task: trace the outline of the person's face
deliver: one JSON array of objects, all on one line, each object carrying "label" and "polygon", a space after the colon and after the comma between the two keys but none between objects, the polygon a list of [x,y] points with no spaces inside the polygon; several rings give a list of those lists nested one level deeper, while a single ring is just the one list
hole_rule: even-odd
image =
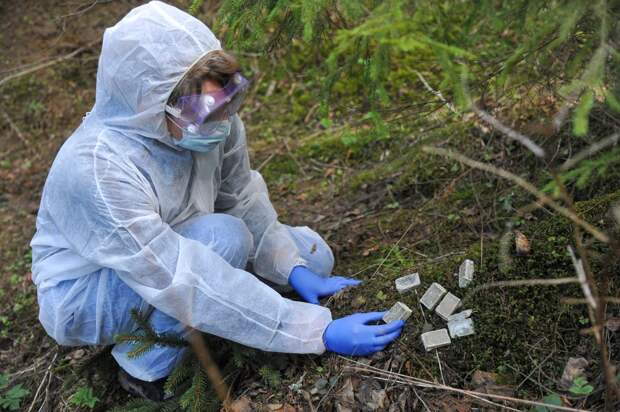
[{"label": "person's face", "polygon": [[[222,86],[216,81],[208,79],[202,82],[201,93],[209,93],[221,89]],[[178,140],[182,138],[182,132],[180,128],[175,124],[166,116],[167,126],[169,131],[174,138]],[[224,120],[219,118],[215,120]]]}]

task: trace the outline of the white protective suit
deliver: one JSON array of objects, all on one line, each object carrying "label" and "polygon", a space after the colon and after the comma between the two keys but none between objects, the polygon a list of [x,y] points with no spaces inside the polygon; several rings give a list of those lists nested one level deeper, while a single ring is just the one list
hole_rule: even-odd
[{"label": "white protective suit", "polygon": [[[294,265],[306,265],[319,275],[329,276],[333,265],[333,255],[323,241],[318,252],[329,257],[329,264],[317,265],[302,259],[299,248],[311,247],[291,238],[287,226],[279,223],[261,175],[250,169],[244,126],[239,117],[235,116],[231,134],[226,141],[208,153],[189,152],[175,145],[166,127],[164,107],[170,93],[190,66],[209,51],[220,49],[220,43],[203,23],[181,10],[156,0],[131,10],[119,23],[105,31],[97,75],[96,102],[79,127],[61,148],[54,162],[45,185],[33,241],[33,279],[40,291],[53,287],[63,280],[80,278],[106,267],[114,270],[120,278],[152,306],[194,328],[262,350],[295,353],[323,353],[322,333],[331,320],[330,310],[320,306],[286,299],[250,273],[233,267],[204,244],[181,236],[171,228],[195,216],[217,212],[230,214],[243,220],[252,234],[254,243],[250,260],[257,275],[277,284],[285,284]],[[51,314],[41,313],[41,321],[47,331],[54,330]]]}]

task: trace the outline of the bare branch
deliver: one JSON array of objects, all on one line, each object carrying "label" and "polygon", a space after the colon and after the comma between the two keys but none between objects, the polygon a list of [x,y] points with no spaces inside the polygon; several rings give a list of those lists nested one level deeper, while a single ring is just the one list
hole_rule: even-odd
[{"label": "bare branch", "polygon": [[81,47],[70,53],[66,55],[56,58],[44,63],[35,66],[19,72],[12,74],[0,79],[0,87],[12,80],[20,77],[48,67],[60,62],[71,58],[85,50],[100,42],[102,40],[98,40],[89,43],[85,46]]},{"label": "bare branch", "polygon": [[488,113],[474,105],[472,107],[474,111],[483,121],[497,129],[509,138],[518,142],[527,148],[536,156],[543,159],[546,155],[544,149],[535,143],[528,137],[503,124],[497,119]]},{"label": "bare branch", "polygon": [[[374,367],[345,357],[339,356],[343,360],[354,365],[347,368],[353,371],[369,373],[375,375],[377,379],[388,380],[392,382],[426,388],[442,390],[459,393],[463,395],[473,397],[477,399],[481,398],[487,401],[487,398],[535,406],[542,406],[549,407],[555,410],[574,412],[587,412],[584,410],[561,406],[550,406],[541,402],[527,400],[506,396],[472,391],[461,389],[414,377]],[[515,410],[509,406],[497,405],[503,408],[510,410]]]},{"label": "bare branch", "polygon": [[530,183],[518,176],[505,170],[489,164],[479,162],[452,151],[440,148],[428,146],[423,146],[422,150],[428,153],[439,155],[456,160],[471,167],[491,173],[511,181],[537,197],[540,203],[548,206],[588,232],[598,240],[604,243],[610,243],[610,237],[597,228],[582,219],[570,210],[560,205],[548,196],[540,191]]},{"label": "bare branch", "polygon": [[[589,304],[588,300],[584,298],[573,298],[568,297],[564,298],[561,298],[561,303],[570,305]],[[604,296],[606,297],[601,297],[600,299],[605,301],[606,304],[613,304],[620,305],[620,298],[616,297],[608,296]]]},{"label": "bare branch", "polygon": [[594,298],[590,289],[586,276],[585,270],[583,264],[582,260],[577,258],[571,246],[567,246],[567,249],[571,257],[579,282],[580,283],[585,297],[589,304],[593,309],[597,309],[597,303]]},{"label": "bare branch", "polygon": [[610,146],[617,144],[620,139],[620,133],[615,133],[610,136],[606,138],[594,143],[581,151],[571,158],[566,160],[559,168],[558,170],[562,172],[567,171],[581,161]]},{"label": "bare branch", "polygon": [[31,147],[29,140],[28,140],[18,127],[13,121],[6,111],[0,109],[0,111],[12,130],[14,131],[17,136],[24,144],[27,148]]},{"label": "bare branch", "polygon": [[510,287],[529,286],[548,285],[559,285],[573,283],[578,283],[581,281],[575,277],[564,277],[566,278],[546,279],[525,279],[519,280],[499,281],[487,283],[480,286],[472,290],[472,293],[482,290],[488,289],[496,287]]},{"label": "bare branch", "polygon": [[416,70],[416,74],[427,90],[437,97],[443,102],[444,102],[449,109],[454,113],[460,116],[462,114],[458,112],[452,103],[451,103],[446,99],[445,98],[440,91],[433,89],[420,72]]},{"label": "bare branch", "polygon": [[42,388],[47,380],[48,386],[51,382],[52,378],[51,374],[52,372],[52,367],[54,366],[56,359],[58,355],[58,350],[57,350],[49,365],[38,387],[28,410],[28,412],[32,411],[37,401]]}]

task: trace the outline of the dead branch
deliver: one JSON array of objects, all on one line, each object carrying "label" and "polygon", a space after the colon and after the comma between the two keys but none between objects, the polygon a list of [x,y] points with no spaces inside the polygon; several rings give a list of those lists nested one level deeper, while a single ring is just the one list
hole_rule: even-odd
[{"label": "dead branch", "polygon": [[6,111],[2,110],[0,110],[4,118],[9,125],[12,130],[14,131],[17,136],[24,144],[27,148],[30,148],[31,146],[29,141],[24,135],[18,127],[13,121]]},{"label": "dead branch", "polygon": [[437,90],[433,89],[420,72],[416,70],[416,74],[427,90],[437,97],[454,113],[460,116],[462,114],[458,112],[452,103],[451,103],[446,99],[445,98],[439,90]]},{"label": "dead branch", "polygon": [[604,243],[609,243],[610,240],[609,236],[602,232],[597,228],[582,219],[570,210],[560,205],[548,196],[540,191],[530,183],[515,174],[489,164],[479,162],[452,151],[440,148],[428,146],[423,146],[422,150],[428,153],[439,155],[456,160],[471,167],[488,172],[512,181],[516,184],[537,197],[540,203],[548,206],[588,232],[598,240]]},{"label": "dead branch", "polygon": [[81,47],[66,55],[55,58],[49,61],[35,66],[19,72],[12,74],[0,79],[0,87],[9,82],[15,79],[34,72],[51,66],[63,61],[69,59],[86,50],[93,46],[102,40],[98,39],[97,40],[89,43],[85,46]]},{"label": "dead branch", "polygon": [[606,148],[613,145],[617,144],[620,139],[620,133],[615,133],[611,135],[597,142],[596,142],[584,149],[574,156],[568,159],[560,166],[558,170],[562,172],[566,171],[570,169],[578,163],[585,159]]},{"label": "dead branch", "polygon": [[571,257],[572,262],[576,272],[578,279],[587,302],[593,309],[597,309],[597,303],[592,295],[591,289],[587,280],[585,271],[582,260],[577,258],[571,246],[567,246],[567,249]]},{"label": "dead branch", "polygon": [[51,381],[52,377],[50,375],[52,371],[52,368],[58,355],[58,348],[55,354],[50,363],[36,391],[33,399],[27,412],[31,412],[33,409],[38,399],[40,393],[46,381],[49,381],[48,386]]},{"label": "dead branch", "polygon": [[[385,370],[368,365],[340,356],[338,356],[346,361],[355,365],[346,367],[352,371],[369,373],[376,376],[377,379],[389,380],[398,383],[426,388],[442,390],[459,393],[463,395],[478,398],[484,398],[484,400],[489,401],[487,398],[535,406],[543,406],[557,410],[573,412],[588,412],[586,410],[545,404],[541,402],[527,400],[506,396],[479,392],[461,389],[402,374]],[[516,409],[501,405],[497,405],[505,409],[514,410]]]},{"label": "dead branch", "polygon": [[545,151],[528,137],[503,124],[497,119],[488,113],[474,105],[471,107],[475,113],[486,123],[503,133],[507,137],[520,143],[532,152],[536,157],[543,158],[546,156]]},{"label": "dead branch", "polygon": [[[588,300],[584,298],[578,298],[564,297],[566,298],[561,298],[561,303],[571,305],[589,304]],[[604,303],[620,305],[620,298],[616,297],[609,296],[605,296],[600,298],[606,302]]]},{"label": "dead branch", "polygon": [[564,277],[566,278],[546,279],[525,279],[519,280],[499,281],[487,283],[473,289],[472,293],[496,287],[509,287],[532,286],[542,286],[540,285],[550,286],[566,284],[573,283],[580,283],[579,279],[575,277]]},{"label": "dead branch", "polygon": [[[593,326],[591,330],[596,342],[599,346],[602,368],[605,378],[606,387],[605,390],[605,411],[611,411],[614,394],[620,399],[620,391],[613,391],[616,386],[615,372],[610,362],[609,355],[609,349],[605,337],[605,329],[606,307],[605,303],[600,297],[596,279],[592,271],[589,261],[588,252],[583,243],[581,230],[579,226],[574,225],[573,235],[575,240],[575,246],[580,257],[578,260],[570,248],[569,250],[585,296],[588,303],[588,313]],[[553,176],[560,189],[560,193],[571,212],[576,213],[573,199],[558,174],[552,171]],[[603,274],[601,277],[601,286],[602,290],[606,290],[609,282],[609,273],[603,269]]]}]

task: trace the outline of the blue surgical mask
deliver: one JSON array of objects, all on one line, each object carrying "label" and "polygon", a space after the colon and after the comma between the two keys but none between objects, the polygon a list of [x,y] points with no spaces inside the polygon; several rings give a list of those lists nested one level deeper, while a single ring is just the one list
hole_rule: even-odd
[{"label": "blue surgical mask", "polygon": [[231,128],[231,120],[222,120],[218,121],[210,121],[206,132],[203,127],[193,130],[182,129],[182,138],[174,142],[178,145],[188,150],[205,153],[212,150],[229,136]]}]

